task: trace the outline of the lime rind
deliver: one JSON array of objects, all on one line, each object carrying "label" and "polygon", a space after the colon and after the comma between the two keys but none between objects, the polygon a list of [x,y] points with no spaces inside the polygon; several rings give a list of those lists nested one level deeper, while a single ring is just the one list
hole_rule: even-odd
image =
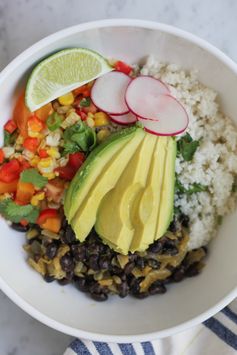
[{"label": "lime rind", "polygon": [[34,111],[62,95],[95,79],[113,70],[113,69],[105,58],[96,52],[85,48],[71,48],[62,50],[41,61],[33,70],[26,87],[25,102],[30,111]]}]

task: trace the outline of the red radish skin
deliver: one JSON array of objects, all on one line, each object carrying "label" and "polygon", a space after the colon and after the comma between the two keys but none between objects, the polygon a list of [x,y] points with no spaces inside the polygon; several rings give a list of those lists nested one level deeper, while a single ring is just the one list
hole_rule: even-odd
[{"label": "red radish skin", "polygon": [[143,124],[145,130],[153,134],[165,136],[172,136],[180,134],[187,128],[189,121],[188,115],[185,109],[181,103],[177,99],[170,95],[161,95],[159,100],[161,105],[158,105],[159,119],[157,114],[157,119],[145,119],[138,116],[138,120]]},{"label": "red radish skin", "polygon": [[129,113],[122,115],[110,115],[111,120],[116,123],[122,125],[127,125],[135,123],[137,120],[137,118],[133,113],[129,112]]},{"label": "red radish skin", "polygon": [[92,88],[91,93],[91,99],[93,103],[98,109],[107,113],[114,116],[119,115],[123,115],[129,113],[129,109],[127,106],[125,99],[125,93],[128,85],[132,79],[127,75],[121,72],[117,71],[113,71],[104,75],[96,80]]},{"label": "red radish skin", "polygon": [[156,110],[157,105],[156,102],[157,98],[162,95],[169,95],[170,91],[167,85],[161,81],[150,76],[144,76],[140,76],[134,79],[130,82],[128,86],[125,94],[125,98],[127,105],[131,112],[137,116],[144,118],[144,119],[155,118]]}]

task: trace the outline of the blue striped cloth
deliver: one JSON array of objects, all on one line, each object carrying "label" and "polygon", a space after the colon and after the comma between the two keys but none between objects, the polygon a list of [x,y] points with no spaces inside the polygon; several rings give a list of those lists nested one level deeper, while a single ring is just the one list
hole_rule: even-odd
[{"label": "blue striped cloth", "polygon": [[81,339],[75,339],[70,345],[64,354],[65,355],[185,355],[230,355],[237,354],[237,299],[220,312],[203,323],[184,332],[174,335],[174,336],[150,342],[146,342],[127,344],[121,344],[98,342]]}]

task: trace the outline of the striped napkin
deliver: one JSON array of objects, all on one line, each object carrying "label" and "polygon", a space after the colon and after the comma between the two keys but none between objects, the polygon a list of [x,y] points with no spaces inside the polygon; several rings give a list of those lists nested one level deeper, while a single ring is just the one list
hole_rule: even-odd
[{"label": "striped napkin", "polygon": [[126,344],[121,344],[98,342],[81,339],[75,339],[70,345],[64,354],[65,355],[230,355],[237,354],[237,299],[228,306],[214,316],[203,323],[186,331],[173,336],[162,339],[149,342]]}]

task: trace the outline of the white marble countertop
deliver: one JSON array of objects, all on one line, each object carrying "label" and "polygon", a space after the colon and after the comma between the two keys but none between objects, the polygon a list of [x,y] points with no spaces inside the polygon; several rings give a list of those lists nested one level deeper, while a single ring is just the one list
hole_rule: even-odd
[{"label": "white marble countertop", "polygon": [[[207,40],[221,49],[233,59],[237,61],[237,42],[235,38],[237,31],[236,15],[237,11],[237,1],[233,0],[145,0],[34,0],[0,0],[0,70],[4,67],[7,63],[28,46],[47,35],[65,27],[92,20],[111,18],[137,18],[157,21],[173,25],[192,32]],[[48,328],[30,317],[17,307],[0,292],[0,355],[62,355],[71,338]]]}]

